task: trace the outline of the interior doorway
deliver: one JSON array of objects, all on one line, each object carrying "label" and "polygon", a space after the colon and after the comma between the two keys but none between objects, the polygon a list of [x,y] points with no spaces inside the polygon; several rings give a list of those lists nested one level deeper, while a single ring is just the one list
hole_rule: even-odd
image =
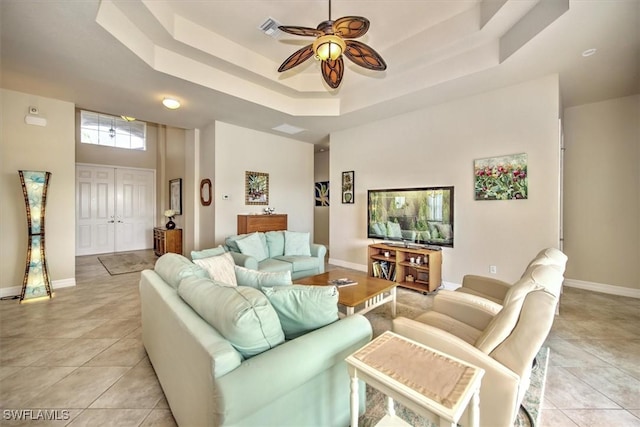
[{"label": "interior doorway", "polygon": [[155,170],[76,164],[76,256],[149,249],[153,247],[153,228],[155,220]]}]

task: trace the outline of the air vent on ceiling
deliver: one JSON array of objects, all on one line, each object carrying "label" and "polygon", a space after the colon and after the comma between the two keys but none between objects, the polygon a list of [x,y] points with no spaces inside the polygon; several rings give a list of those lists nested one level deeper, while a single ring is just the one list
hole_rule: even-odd
[{"label": "air vent on ceiling", "polygon": [[274,19],[270,17],[265,20],[265,22],[258,27],[261,31],[270,36],[274,38],[278,38],[282,33],[278,28],[281,24]]}]

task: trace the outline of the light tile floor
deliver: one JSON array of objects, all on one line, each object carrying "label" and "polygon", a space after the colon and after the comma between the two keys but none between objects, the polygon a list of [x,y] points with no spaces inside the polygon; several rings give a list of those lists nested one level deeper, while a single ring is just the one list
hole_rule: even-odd
[{"label": "light tile floor", "polygon": [[[54,300],[20,305],[16,300],[0,301],[0,392],[1,426],[176,426],[141,341],[138,287],[139,273],[110,276],[95,256],[77,257],[76,287],[57,290]],[[547,342],[551,352],[541,423],[543,427],[640,426],[640,300],[565,288],[560,311]],[[15,420],[17,414],[27,418],[52,417],[56,420]]]}]

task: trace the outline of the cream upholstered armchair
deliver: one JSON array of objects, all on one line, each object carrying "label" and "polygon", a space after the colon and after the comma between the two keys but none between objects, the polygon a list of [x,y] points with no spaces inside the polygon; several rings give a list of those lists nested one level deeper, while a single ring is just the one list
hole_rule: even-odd
[{"label": "cream upholstered armchair", "polygon": [[[512,284],[500,280],[478,275],[467,275],[463,277],[462,287],[457,288],[455,292],[465,293],[481,297],[502,305],[504,300],[511,288]],[[553,267],[563,274],[565,270],[568,258],[561,250],[554,248],[547,248],[539,252],[527,266],[522,276],[523,278],[531,268],[538,265],[548,265]]]},{"label": "cream upholstered armchair", "polygon": [[[518,409],[529,386],[533,361],[547,336],[554,320],[557,295],[549,291],[532,279],[527,279],[529,287],[508,300],[498,313],[484,317],[469,316],[470,304],[457,305],[453,302],[447,301],[436,309],[447,308],[449,315],[432,310],[413,320],[399,317],[393,320],[394,332],[486,370],[480,390],[480,426],[512,426]],[[558,272],[550,273],[548,266],[541,266],[542,270],[538,270],[538,279],[548,275],[551,280],[559,280]]]}]

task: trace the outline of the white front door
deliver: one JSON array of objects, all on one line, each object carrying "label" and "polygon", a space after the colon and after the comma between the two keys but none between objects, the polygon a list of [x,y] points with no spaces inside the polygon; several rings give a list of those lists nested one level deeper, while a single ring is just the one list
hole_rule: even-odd
[{"label": "white front door", "polygon": [[154,220],[155,190],[154,171],[150,170],[104,167],[88,165],[76,165],[76,256],[153,248],[152,236]]},{"label": "white front door", "polygon": [[153,171],[132,169],[116,169],[115,184],[116,192],[115,225],[115,252],[145,249],[152,247],[154,215],[154,176]]}]

